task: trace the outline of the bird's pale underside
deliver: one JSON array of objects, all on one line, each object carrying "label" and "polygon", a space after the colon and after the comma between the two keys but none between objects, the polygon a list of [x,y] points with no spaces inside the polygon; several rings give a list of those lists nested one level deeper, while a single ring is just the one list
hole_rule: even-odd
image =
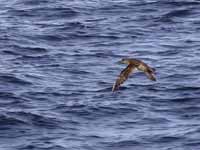
[{"label": "bird's pale underside", "polygon": [[123,84],[128,78],[133,71],[137,69],[138,70],[143,71],[150,80],[156,81],[155,74],[155,70],[147,65],[147,64],[140,60],[136,59],[123,59],[119,62],[126,64],[128,64],[128,66],[123,70],[121,72],[113,86],[112,89],[113,93],[116,89],[117,91],[122,83]]}]

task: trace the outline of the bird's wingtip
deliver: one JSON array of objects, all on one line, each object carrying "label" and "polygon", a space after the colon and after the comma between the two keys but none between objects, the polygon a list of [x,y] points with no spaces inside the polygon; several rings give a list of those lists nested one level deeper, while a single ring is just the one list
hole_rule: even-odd
[{"label": "bird's wingtip", "polygon": [[115,82],[112,88],[112,92],[116,91],[115,90],[115,87],[116,83]]}]

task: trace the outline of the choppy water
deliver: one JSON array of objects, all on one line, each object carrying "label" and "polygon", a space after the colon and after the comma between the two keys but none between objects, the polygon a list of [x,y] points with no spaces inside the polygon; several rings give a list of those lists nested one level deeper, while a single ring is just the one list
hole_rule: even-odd
[{"label": "choppy water", "polygon": [[[200,37],[200,2],[196,0],[114,0],[110,1],[105,0],[0,0],[0,106],[0,149],[5,150],[107,150],[200,150]],[[120,72],[126,66],[116,63],[122,58],[127,56],[142,59],[157,70],[157,82],[151,82],[141,73],[136,73],[122,87],[118,92],[112,94],[111,89],[113,83]]]}]

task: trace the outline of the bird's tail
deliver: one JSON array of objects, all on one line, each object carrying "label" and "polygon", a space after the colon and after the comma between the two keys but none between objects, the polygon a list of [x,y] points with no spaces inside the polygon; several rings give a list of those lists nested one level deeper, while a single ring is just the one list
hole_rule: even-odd
[{"label": "bird's tail", "polygon": [[146,73],[147,76],[150,80],[155,81],[156,81],[156,78],[154,74],[155,70],[151,69],[148,69]]},{"label": "bird's tail", "polygon": [[148,67],[147,71],[150,73],[151,73],[155,74],[156,70],[155,68]]}]

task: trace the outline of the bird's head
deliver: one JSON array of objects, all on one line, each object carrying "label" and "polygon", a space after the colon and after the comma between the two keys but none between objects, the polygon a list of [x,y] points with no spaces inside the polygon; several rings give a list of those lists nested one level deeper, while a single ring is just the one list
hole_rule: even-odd
[{"label": "bird's head", "polygon": [[119,63],[125,64],[129,64],[130,62],[130,60],[126,58],[123,58]]}]

